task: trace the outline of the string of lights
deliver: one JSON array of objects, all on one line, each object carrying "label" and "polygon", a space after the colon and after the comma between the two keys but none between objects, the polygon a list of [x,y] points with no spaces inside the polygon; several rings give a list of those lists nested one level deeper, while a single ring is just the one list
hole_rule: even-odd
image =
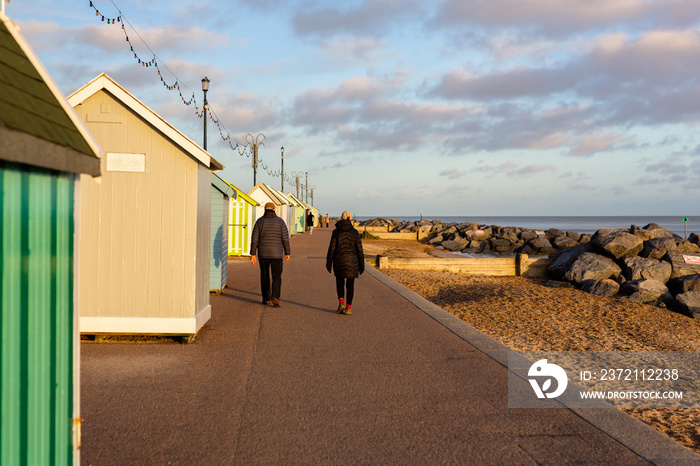
[{"label": "string of lights", "polygon": [[[252,157],[252,148],[247,143],[243,144],[236,140],[225,127],[209,104],[208,109],[208,115],[197,105],[196,93],[179,79],[158,57],[132,24],[125,16],[113,0],[109,0],[119,13],[116,17],[102,14],[92,0],[88,4],[94,11],[96,17],[100,18],[101,22],[110,25],[120,24],[126,41],[136,62],[146,68],[155,67],[158,76],[165,89],[172,91],[177,91],[183,103],[187,106],[194,106],[197,117],[202,119],[206,114],[210,121],[216,125],[221,138],[229,147],[233,151],[237,151],[240,156]],[[145,59],[137,53],[126,29],[127,23],[151,54],[153,58]],[[267,172],[269,176],[276,177],[282,176],[281,170],[272,170],[258,157],[258,165]],[[161,65],[175,79],[174,83],[170,84],[166,81],[161,70]],[[293,185],[296,181],[292,177],[284,176],[286,182]],[[183,86],[191,93],[191,97],[187,98],[183,94]]]}]

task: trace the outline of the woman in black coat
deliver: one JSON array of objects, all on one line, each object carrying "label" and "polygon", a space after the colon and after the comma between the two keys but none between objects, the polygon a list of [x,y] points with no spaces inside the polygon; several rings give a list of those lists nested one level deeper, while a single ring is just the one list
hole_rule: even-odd
[{"label": "woman in black coat", "polygon": [[329,272],[334,271],[336,278],[336,286],[339,303],[336,313],[350,315],[354,293],[354,279],[364,272],[364,256],[359,232],[354,229],[351,221],[352,215],[349,211],[344,211],[341,220],[336,223],[331,239],[327,255],[326,267]]}]

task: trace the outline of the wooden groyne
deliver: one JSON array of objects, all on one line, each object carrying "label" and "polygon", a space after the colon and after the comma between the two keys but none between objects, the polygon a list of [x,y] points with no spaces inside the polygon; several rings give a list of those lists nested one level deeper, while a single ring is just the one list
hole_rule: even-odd
[{"label": "wooden groyne", "polygon": [[530,257],[526,254],[519,254],[514,257],[508,258],[495,258],[491,257],[475,258],[441,258],[437,257],[425,258],[400,258],[381,255],[376,256],[376,267],[380,269],[406,269],[440,271],[455,272],[478,275],[505,276],[521,276],[531,278],[546,278],[546,269],[553,260],[546,257]]}]

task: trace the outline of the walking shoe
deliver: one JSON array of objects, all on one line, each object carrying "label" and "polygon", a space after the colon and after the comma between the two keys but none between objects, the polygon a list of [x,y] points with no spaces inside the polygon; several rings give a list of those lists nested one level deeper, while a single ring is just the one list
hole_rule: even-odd
[{"label": "walking shoe", "polygon": [[343,312],[343,314],[347,315],[351,315],[352,313],[351,309],[345,309]]},{"label": "walking shoe", "polygon": [[271,303],[272,302],[268,300],[264,300],[260,302],[265,305],[270,305]]},{"label": "walking shoe", "polygon": [[336,313],[341,314],[343,314],[345,312],[346,308],[344,304],[342,303],[340,303],[338,308],[336,312]]},{"label": "walking shoe", "polygon": [[273,307],[279,308],[281,307],[281,303],[280,303],[279,299],[275,298],[272,299],[273,305]]}]

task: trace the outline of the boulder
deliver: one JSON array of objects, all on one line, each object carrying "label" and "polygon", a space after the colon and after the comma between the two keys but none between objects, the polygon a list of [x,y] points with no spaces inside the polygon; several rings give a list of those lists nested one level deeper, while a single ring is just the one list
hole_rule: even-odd
[{"label": "boulder", "polygon": [[678,251],[669,251],[663,258],[663,260],[669,262],[672,267],[671,279],[688,275],[699,274],[700,272],[700,254],[694,253],[685,253]]},{"label": "boulder", "polygon": [[546,237],[551,240],[553,238],[561,236],[565,236],[565,233],[561,230],[554,228],[549,228],[545,233]]},{"label": "boulder", "polygon": [[594,295],[604,297],[608,297],[617,294],[620,289],[620,285],[612,279],[603,279],[601,280],[586,280],[581,285],[581,290]]},{"label": "boulder", "polygon": [[583,234],[580,236],[579,243],[581,243],[582,244],[591,242],[592,236],[591,234]]},{"label": "boulder", "polygon": [[567,231],[566,234],[566,236],[570,238],[576,242],[579,242],[581,238],[581,234],[577,233],[578,232]]},{"label": "boulder", "polygon": [[617,259],[623,257],[636,255],[643,250],[643,240],[633,234],[623,231],[613,231],[605,234],[596,234],[592,241],[594,245],[603,250],[607,254]]},{"label": "boulder", "polygon": [[700,247],[696,244],[684,239],[675,239],[677,246],[677,250],[683,252],[700,253]]},{"label": "boulder", "polygon": [[489,240],[489,242],[492,250],[499,252],[507,252],[514,244],[509,241],[505,239],[499,238],[493,238]]},{"label": "boulder", "polygon": [[520,235],[520,238],[526,242],[534,239],[538,237],[538,235],[535,231],[531,230],[523,230]]},{"label": "boulder", "polygon": [[479,241],[487,240],[491,238],[491,234],[482,229],[476,230],[469,230],[464,233],[466,239],[470,241],[478,240]]},{"label": "boulder", "polygon": [[548,276],[555,280],[561,280],[574,262],[580,255],[591,250],[590,245],[581,245],[579,246],[558,252],[554,257],[554,259],[547,268],[547,272]]},{"label": "boulder", "polygon": [[470,241],[468,246],[470,249],[474,249],[479,251],[480,252],[485,250],[490,247],[489,246],[489,242],[488,241],[484,241],[472,240],[474,241]]},{"label": "boulder", "polygon": [[460,251],[465,248],[466,248],[469,243],[468,241],[460,237],[456,237],[456,238],[452,240],[448,240],[441,243],[442,247],[446,250],[453,251]]},{"label": "boulder", "polygon": [[677,250],[677,245],[675,239],[668,237],[662,238],[655,238],[645,241],[643,249],[640,254],[641,256],[656,259],[661,259],[669,251]]},{"label": "boulder", "polygon": [[668,262],[644,257],[633,256],[622,258],[622,264],[623,274],[627,280],[653,279],[665,284],[670,279],[672,268]]},{"label": "boulder", "polygon": [[557,236],[552,243],[555,248],[560,250],[569,248],[579,245],[576,241],[571,238],[567,236]]},{"label": "boulder", "polygon": [[527,242],[527,244],[529,244],[534,248],[539,250],[540,249],[547,249],[551,250],[554,249],[551,244],[547,239],[547,238],[543,236],[539,236]]},{"label": "boulder", "polygon": [[696,291],[700,292],[700,274],[695,274],[691,275],[688,275],[675,278],[669,281],[667,285],[670,291],[675,295],[684,293],[690,291]]},{"label": "boulder", "polygon": [[589,252],[585,252],[576,259],[564,276],[565,279],[580,284],[587,280],[600,280],[618,276],[621,272],[620,267],[610,258]]},{"label": "boulder", "polygon": [[678,311],[695,318],[696,319],[700,319],[700,291],[690,291],[683,293],[676,296],[674,302],[674,308]]},{"label": "boulder", "polygon": [[[630,230],[632,234],[636,235],[644,241],[652,239],[663,238],[670,238],[674,235],[669,231],[655,224],[650,224],[645,227],[640,229],[640,228],[633,225]],[[654,226],[648,229],[649,225],[653,225]]]},{"label": "boulder", "polygon": [[428,244],[432,245],[436,245],[440,244],[444,241],[444,237],[442,234],[438,234],[438,235],[428,241]]},{"label": "boulder", "polygon": [[627,295],[634,295],[639,301],[647,303],[651,302],[655,302],[663,295],[668,292],[668,288],[662,283],[653,279],[644,279],[640,280],[631,280],[624,283],[620,288],[620,292]]},{"label": "boulder", "polygon": [[699,237],[696,233],[692,233],[687,237],[688,241],[692,242],[692,243],[700,245],[700,235]]},{"label": "boulder", "polygon": [[505,240],[512,244],[514,244],[518,243],[519,239],[517,235],[511,231],[507,231],[503,230],[505,231],[497,237],[500,239]]}]

